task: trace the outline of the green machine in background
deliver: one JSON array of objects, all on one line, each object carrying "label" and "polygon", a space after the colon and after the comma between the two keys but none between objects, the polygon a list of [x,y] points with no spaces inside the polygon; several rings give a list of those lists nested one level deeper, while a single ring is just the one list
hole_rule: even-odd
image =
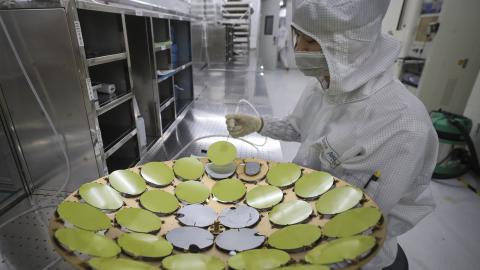
[{"label": "green machine in background", "polygon": [[440,179],[446,179],[455,178],[460,176],[471,170],[479,173],[479,164],[474,145],[470,137],[470,132],[472,128],[472,122],[470,118],[440,110],[431,112],[430,116],[439,138],[439,146],[438,161],[434,171],[433,178]]}]

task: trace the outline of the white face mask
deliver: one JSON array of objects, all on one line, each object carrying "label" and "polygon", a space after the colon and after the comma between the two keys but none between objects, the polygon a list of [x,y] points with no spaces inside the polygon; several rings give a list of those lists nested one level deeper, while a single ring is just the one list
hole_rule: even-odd
[{"label": "white face mask", "polygon": [[322,78],[328,76],[329,76],[329,71],[327,62],[325,56],[322,52],[295,52],[295,56],[296,64],[299,70],[306,76],[310,76],[318,78]]}]

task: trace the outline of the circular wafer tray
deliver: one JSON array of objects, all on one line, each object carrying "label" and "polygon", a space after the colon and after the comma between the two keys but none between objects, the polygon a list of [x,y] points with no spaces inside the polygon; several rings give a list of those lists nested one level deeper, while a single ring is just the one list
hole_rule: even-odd
[{"label": "circular wafer tray", "polygon": [[[131,261],[132,265],[136,265],[134,261],[153,266],[153,269],[174,269],[170,261],[164,261],[171,256],[196,253],[207,257],[200,257],[205,263],[218,260],[225,264],[225,269],[248,269],[249,261],[241,261],[255,256],[242,256],[242,252],[246,252],[245,247],[259,249],[272,249],[286,247],[283,251],[287,252],[291,259],[274,267],[302,265],[306,270],[311,263],[323,262],[321,269],[358,269],[369,261],[377,252],[383,243],[386,233],[386,226],[376,203],[364,192],[358,200],[358,194],[352,193],[352,209],[334,207],[334,214],[320,214],[336,203],[335,194],[350,194],[343,192],[331,192],[335,189],[350,186],[347,182],[333,177],[333,184],[315,198],[305,198],[295,193],[295,181],[289,179],[288,184],[281,187],[283,199],[267,209],[255,209],[255,204],[247,206],[250,191],[258,186],[269,186],[267,175],[270,169],[279,163],[251,158],[234,160],[237,171],[232,177],[242,181],[247,193],[241,200],[230,203],[218,199],[212,193],[212,189],[221,179],[214,180],[205,173],[196,181],[209,188],[210,194],[207,200],[200,204],[216,213],[217,217],[213,224],[199,229],[204,230],[204,234],[211,234],[214,238],[211,245],[197,245],[194,238],[190,246],[171,243],[174,248],[172,252],[164,253],[165,257],[135,256],[130,250],[124,250],[113,258]],[[153,212],[140,202],[140,198],[145,191],[160,190],[175,195],[175,188],[187,181],[176,176],[172,182],[165,186],[150,184],[156,180],[150,178],[146,182],[146,189],[143,193],[137,190],[126,195],[125,190],[117,191],[123,202],[122,208],[109,207],[98,209],[103,205],[109,206],[109,202],[100,201],[103,198],[82,198],[82,192],[75,191],[64,200],[70,202],[78,202],[100,210],[108,217],[110,224],[107,229],[99,231],[95,229],[92,233],[114,241],[120,248],[119,241],[121,235],[139,233],[117,221],[116,215],[126,208],[138,208],[157,216],[162,221],[149,234],[158,237],[159,241],[168,240],[178,228],[197,228],[186,222],[182,223],[178,216],[194,219],[195,211],[181,211],[188,205],[192,205],[184,210],[195,209],[195,204],[190,204],[179,198],[180,207],[173,212],[165,211],[165,213]],[[84,224],[85,220],[81,220],[81,227],[75,224],[79,218],[64,218],[70,216],[63,208],[60,216],[57,212],[50,224],[50,235],[58,253],[67,261],[77,269],[97,269],[100,262],[121,263],[111,259],[99,259],[83,252],[82,248],[73,248],[55,236],[58,230],[73,227],[81,229],[90,228],[89,224]],[[308,224],[321,230],[313,229],[316,241],[308,241],[295,245],[294,240],[296,230],[286,228],[298,224]],[[307,217],[299,218],[297,223],[291,225],[289,217],[289,207],[281,208],[290,204],[295,205],[309,204],[313,212]],[[349,250],[349,243],[356,243],[358,235],[369,236],[366,248]],[[257,175],[246,175],[244,171],[246,162],[257,162],[260,166]],[[281,215],[289,221],[282,225],[271,221],[274,211],[283,210]],[[114,188],[108,176],[92,182]],[[301,167],[301,173],[298,178],[317,171]],[[142,177],[142,165],[128,170]],[[249,235],[238,243],[242,246],[235,247],[235,237],[242,237],[241,232]],[[198,159],[204,166],[210,162],[207,157]],[[164,165],[173,168],[175,161],[165,161]],[[233,212],[226,223],[224,214]],[[141,247],[142,238],[137,238],[137,245]],[[344,203],[345,198],[338,198],[338,204]],[[292,243],[289,243],[288,232],[292,234]],[[352,222],[359,222],[358,226],[351,226]],[[249,238],[257,242],[248,244]],[[277,236],[287,237],[278,241]],[[243,208],[245,212],[234,213]],[[360,215],[365,212],[365,221]],[[112,198],[119,201],[115,193]],[[235,223],[236,214],[240,220]],[[69,244],[76,239],[69,238]],[[298,211],[290,214],[298,216]],[[94,214],[100,216],[97,212],[89,211]],[[329,192],[326,198],[321,196]],[[361,208],[370,208],[362,212]],[[91,218],[87,214],[84,219]],[[264,269],[270,269],[267,264]],[[232,223],[239,226],[228,225]],[[128,186],[128,182],[122,185]],[[275,238],[270,239],[273,234]]]}]

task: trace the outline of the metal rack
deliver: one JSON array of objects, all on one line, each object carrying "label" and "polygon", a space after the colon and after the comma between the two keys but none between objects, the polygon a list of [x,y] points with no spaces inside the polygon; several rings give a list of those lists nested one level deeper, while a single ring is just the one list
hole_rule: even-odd
[{"label": "metal rack", "polygon": [[228,25],[227,30],[227,56],[234,65],[248,65],[248,58],[250,39],[250,2],[241,0],[229,0],[223,4],[223,24]]},{"label": "metal rack", "polygon": [[[0,11],[8,29],[12,30],[13,40],[17,45],[22,39],[29,40],[27,51],[20,47],[20,58],[37,62],[35,67],[27,66],[27,72],[36,78],[33,82],[41,91],[41,98],[47,102],[47,108],[55,119],[68,145],[68,154],[71,158],[72,178],[67,190],[71,190],[87,180],[105,175],[114,170],[134,166],[168,130],[173,128],[193,100],[192,65],[191,59],[190,20],[197,18],[185,9],[186,3],[169,3],[179,9],[166,9],[166,5],[158,5],[126,0],[101,1],[79,0],[33,0],[29,1],[10,1],[0,3]],[[0,77],[2,92],[14,94],[13,89],[18,89],[16,96],[8,94],[1,104],[2,109],[10,115],[23,94],[29,100],[22,100],[32,108],[29,117],[12,117],[7,119],[14,138],[21,138],[12,147],[24,162],[20,170],[27,172],[27,186],[31,187],[30,193],[41,187],[43,183],[54,179],[49,190],[54,190],[60,186],[64,178],[65,165],[58,148],[58,138],[53,138],[42,113],[34,108],[38,107],[14,58],[8,58],[7,62],[15,77]],[[39,138],[28,137],[37,127],[41,126],[44,134]],[[21,27],[23,36],[17,37],[13,27]],[[11,51],[7,43],[0,42],[0,48]],[[157,76],[157,70],[169,71],[165,76]],[[45,152],[51,155],[40,162],[39,157],[45,156]],[[21,20],[22,24],[15,26],[15,20]],[[36,65],[44,70],[36,71]],[[9,78],[15,78],[17,85]],[[29,126],[22,122],[28,120]],[[37,143],[42,138],[43,144]]]},{"label": "metal rack", "polygon": [[[97,145],[96,150],[101,157],[105,173],[135,165],[148,150],[174,122],[177,117],[193,100],[193,91],[191,61],[190,22],[181,18],[176,19],[162,16],[152,16],[147,13],[136,11],[134,15],[100,11],[94,9],[78,9],[79,21],[85,46],[86,61],[91,81],[103,79],[102,83],[114,82],[118,92],[110,99],[108,94],[88,93],[96,107],[97,117]],[[92,54],[88,45],[91,35],[98,37],[98,33],[89,34],[89,24],[109,27],[108,42],[103,42],[103,47],[95,51],[107,51],[109,55],[96,55],[92,58],[87,57]],[[189,94],[180,94],[176,89],[178,84],[187,85],[186,90]],[[84,28],[83,15],[96,14],[96,21],[90,17]],[[101,76],[95,77],[96,66],[106,67],[98,70]],[[107,24],[108,20],[113,21],[115,17],[118,24]],[[119,43],[108,48],[104,47],[115,41]],[[87,85],[88,92],[93,88]],[[93,31],[99,31],[98,27]]]},{"label": "metal rack", "polygon": [[[135,78],[134,83],[135,94],[137,98],[139,110],[144,120],[146,139],[146,148],[150,147],[171,127],[178,115],[182,114],[184,98],[175,91],[177,84],[185,84],[185,79],[191,83],[192,77],[190,43],[190,22],[155,18],[140,18],[136,16],[126,16],[127,27],[132,34],[129,39],[133,61],[132,70]],[[186,90],[190,93],[185,105],[189,105],[193,99],[193,85]],[[187,78],[182,74],[187,73]]]},{"label": "metal rack", "polygon": [[[133,85],[132,74],[126,28],[125,16],[119,13],[105,12],[92,9],[77,9],[78,21],[75,22],[77,37],[82,36],[79,40],[79,47],[81,55],[86,57],[83,62],[86,69],[86,81],[89,100],[96,107],[93,113],[93,125],[96,132],[96,143],[95,147],[96,155],[100,156],[102,165],[105,173],[120,168],[133,166],[140,158],[140,150],[142,146],[139,142],[137,125],[136,120],[140,115],[135,106],[135,98],[132,91]],[[114,85],[115,91],[111,93],[101,93],[96,90],[96,86],[101,84],[109,84]]]}]

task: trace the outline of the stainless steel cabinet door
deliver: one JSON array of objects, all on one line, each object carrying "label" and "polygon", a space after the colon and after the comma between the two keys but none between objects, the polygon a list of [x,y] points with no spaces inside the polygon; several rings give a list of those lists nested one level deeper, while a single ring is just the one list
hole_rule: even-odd
[{"label": "stainless steel cabinet door", "polygon": [[[71,166],[71,175],[70,182],[65,191],[73,191],[82,183],[99,177],[86,111],[79,79],[79,69],[75,61],[74,52],[64,9],[44,9],[6,10],[0,12],[15,49],[18,53],[19,59],[15,57],[14,50],[7,39],[6,32],[0,28],[0,83],[11,120],[28,168],[29,177],[32,181],[35,188],[54,191],[61,187],[65,179],[67,168],[60,144],[63,138],[55,137],[26,79],[28,75],[59,132],[67,141],[67,150]],[[26,70],[27,76],[22,72],[18,61],[22,62]]]},{"label": "stainless steel cabinet door", "polygon": [[0,213],[7,209],[9,205],[19,198],[26,194],[24,187],[23,181],[20,175],[20,171],[17,165],[9,143],[4,125],[0,116],[0,186]]}]

